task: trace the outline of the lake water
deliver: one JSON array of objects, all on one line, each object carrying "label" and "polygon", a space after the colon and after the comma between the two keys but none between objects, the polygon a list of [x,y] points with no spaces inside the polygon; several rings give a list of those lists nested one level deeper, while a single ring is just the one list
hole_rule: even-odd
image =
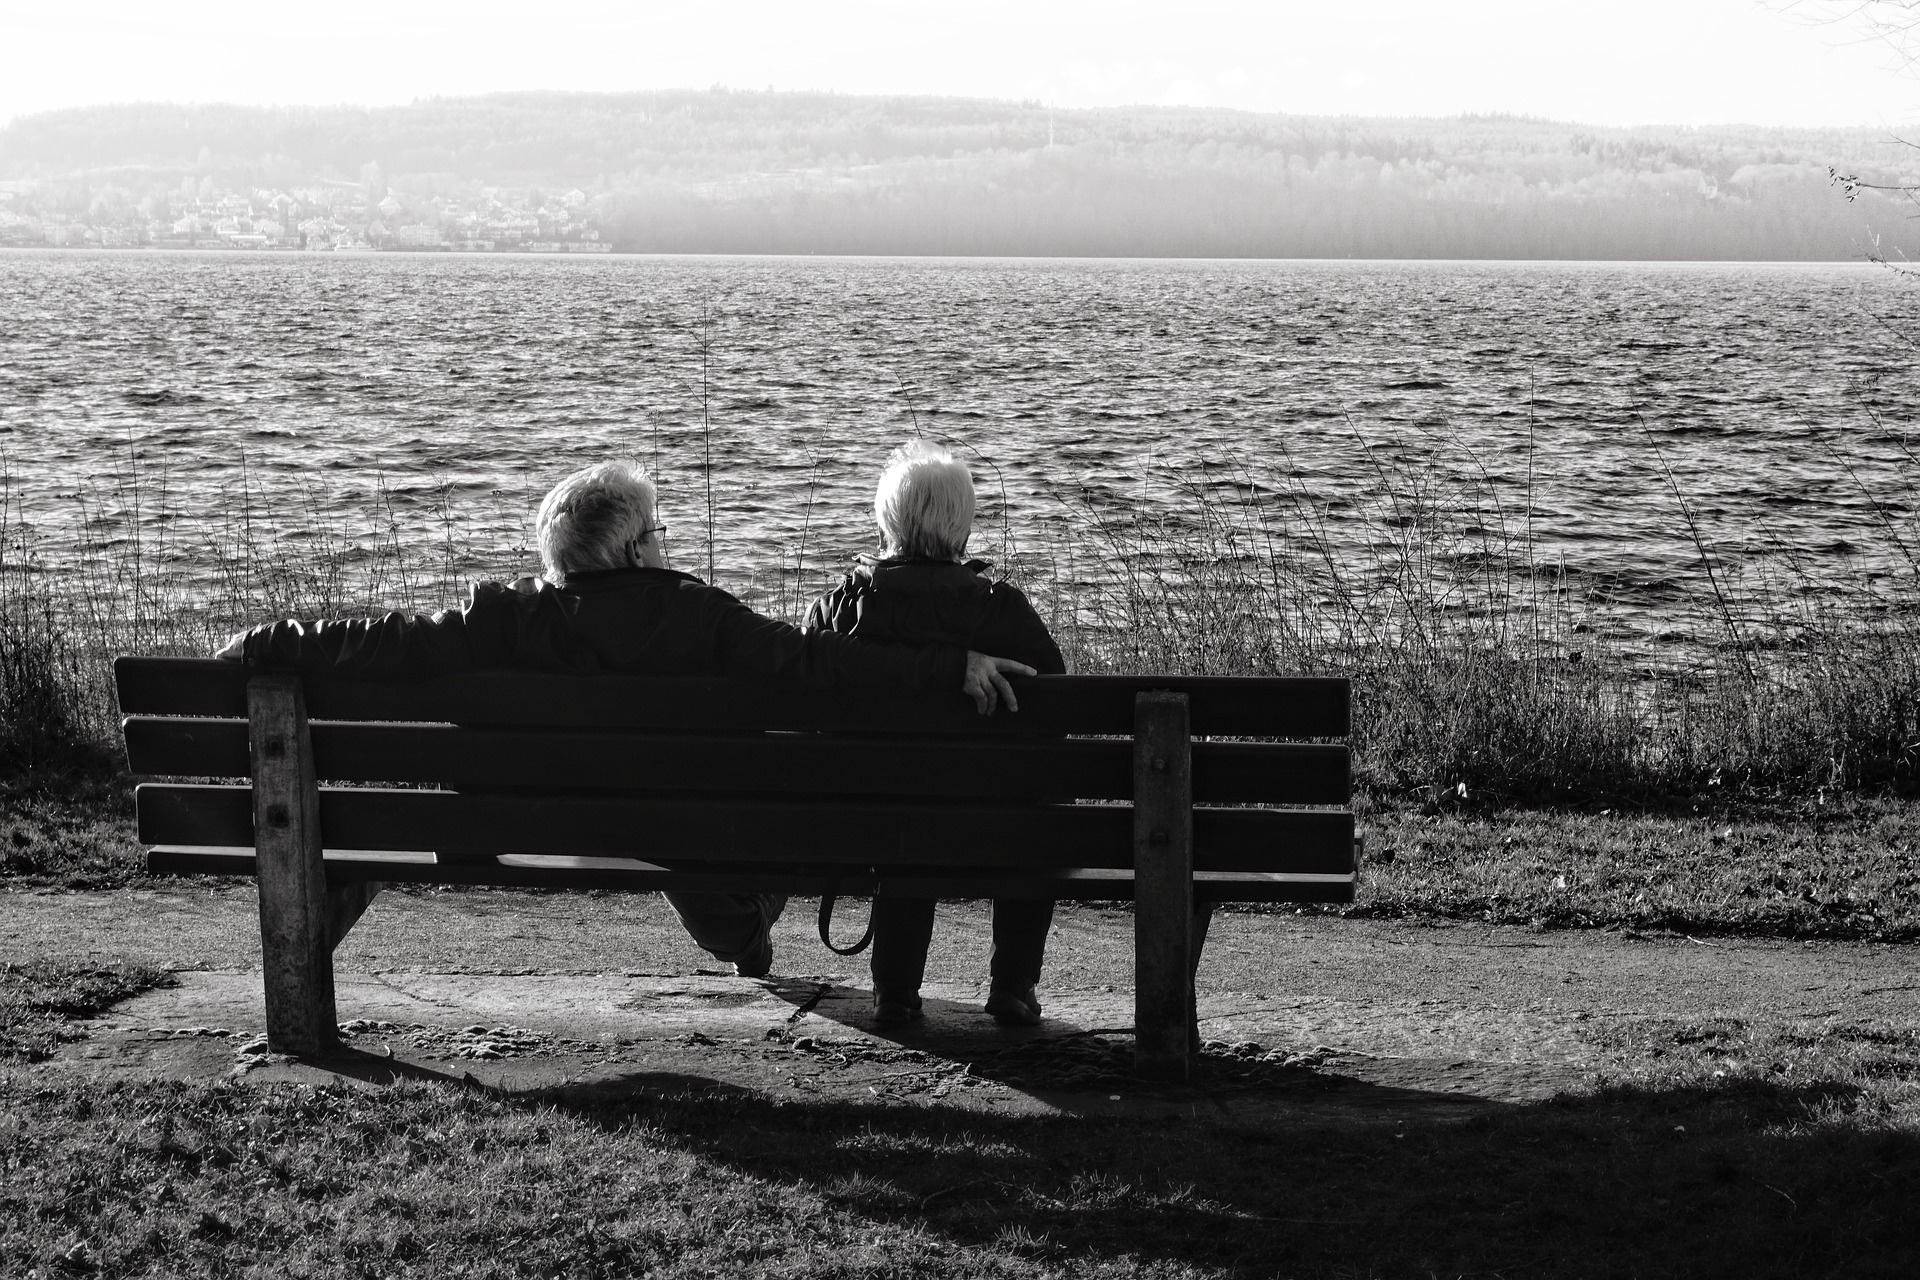
[{"label": "lake water", "polygon": [[721,579],[773,567],[806,536],[812,563],[834,564],[867,547],[871,485],[885,451],[917,430],[976,450],[984,499],[1005,491],[1015,529],[1043,529],[1079,493],[1120,509],[1178,500],[1165,473],[1245,474],[1321,501],[1333,542],[1378,535],[1357,521],[1382,488],[1381,466],[1444,467],[1494,484],[1539,554],[1618,588],[1625,607],[1653,610],[1699,558],[1660,464],[1663,457],[1706,537],[1729,554],[1774,542],[1798,550],[1816,574],[1845,575],[1894,563],[1885,521],[1912,521],[1914,349],[1900,334],[1920,334],[1920,286],[1868,265],[932,260],[367,256],[0,251],[0,447],[30,519],[57,529],[87,485],[137,459],[189,521],[213,519],[244,468],[257,484],[307,482],[357,520],[380,484],[406,504],[450,484],[486,542],[515,543],[524,499],[570,468],[611,455],[636,456],[658,472],[678,565],[704,571],[702,460],[711,443]]}]

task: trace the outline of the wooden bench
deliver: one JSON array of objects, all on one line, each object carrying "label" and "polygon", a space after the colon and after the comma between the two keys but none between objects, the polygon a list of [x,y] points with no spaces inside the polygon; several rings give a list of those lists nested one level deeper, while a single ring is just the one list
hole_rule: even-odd
[{"label": "wooden bench", "polygon": [[[1226,900],[1350,902],[1357,864],[1346,745],[1349,684],[1335,679],[1053,676],[1019,682],[1020,712],[981,718],[962,695],[790,694],[707,678],[581,677],[490,671],[416,683],[343,682],[256,672],[214,659],[123,657],[115,665],[130,767],[136,774],[249,782],[146,782],[137,788],[138,827],[152,873],[258,876],[268,1043],[277,1051],[311,1055],[334,1043],[333,950],[386,882],[646,891],[662,889],[987,897],[1135,900],[1137,1068],[1153,1078],[1186,1078],[1194,1016],[1192,975],[1212,904]],[[1312,742],[1200,740],[1196,737],[1316,740]]]}]

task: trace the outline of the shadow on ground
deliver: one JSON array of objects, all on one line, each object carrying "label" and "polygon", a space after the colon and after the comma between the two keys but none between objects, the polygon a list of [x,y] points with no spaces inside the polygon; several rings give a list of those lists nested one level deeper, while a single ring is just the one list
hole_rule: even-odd
[{"label": "shadow on ground", "polygon": [[[258,1016],[257,977],[180,973],[175,984],[72,1027],[56,1058],[0,1074],[0,1110],[14,1160],[0,1163],[1,1269],[233,1275],[272,1262],[281,1274],[394,1274],[431,1255],[423,1274],[896,1274],[1035,1277],[1075,1268],[1110,1274],[1286,1276],[1910,1276],[1920,1272],[1911,1224],[1920,1208],[1919,1043],[1908,1025],[1667,1017],[1575,1021],[1594,1066],[1556,1094],[1524,1064],[1400,1058],[1286,1038],[1298,1019],[1217,1018],[1212,1026],[1261,1026],[1270,1044],[1212,1042],[1188,1086],[1135,1082],[1112,996],[1062,997],[1041,1029],[999,1029],[963,998],[933,997],[926,1023],[874,1029],[865,991],[796,979],[746,989],[736,978],[384,975],[355,988],[355,1002],[397,1018],[436,1008],[442,1025],[355,1018],[342,1052],[309,1062],[271,1061],[235,1015]],[[1510,1020],[1468,1027],[1467,1045],[1541,1030]],[[494,1023],[499,1011],[540,1009],[545,1031]]]},{"label": "shadow on ground", "polygon": [[[450,1162],[444,1176],[541,1167],[512,1135],[562,1124],[572,1165],[622,1167],[667,1157],[690,1163],[710,1203],[716,1188],[746,1188],[759,1229],[815,1251],[844,1236],[912,1242],[924,1274],[977,1274],[983,1253],[999,1258],[986,1274],[1040,1274],[1070,1263],[1161,1270],[1194,1266],[1237,1275],[1913,1276],[1920,1257],[1910,1226],[1920,1205],[1920,1140],[1903,1105],[1913,1063],[1901,1036],[1848,1076],[1735,1065],[1711,1054],[1663,1084],[1601,1083],[1534,1098],[1498,1098],[1395,1083],[1386,1065],[1319,1051],[1210,1043],[1189,1085],[1150,1085],[1130,1077],[1131,1038],[1110,1028],[1057,1020],[1037,1029],[999,1029],[963,1000],[931,1000],[927,1022],[875,1029],[857,997],[834,1007],[826,984],[781,984],[776,1015],[737,1037],[712,1019],[650,1045],[595,1042],[592,1071],[583,1058],[409,1061],[372,1035],[289,1076],[365,1134],[347,1162],[377,1161],[392,1142],[413,1162],[460,1123],[486,1136]],[[678,979],[646,988],[652,1003],[695,1000],[701,985]],[[171,1044],[216,1058],[233,1050],[204,1036]],[[1698,1029],[1674,1031],[1672,1044],[1702,1050]],[[253,1077],[269,1097],[277,1087],[265,1070]]]},{"label": "shadow on ground", "polygon": [[[1920,1204],[1920,1140],[1910,1131],[1874,1130],[1858,1087],[1832,1081],[1793,1083],[1746,1079],[1672,1088],[1620,1086],[1528,1106],[1481,1107],[1465,1118],[1431,1115],[1382,1126],[1366,1105],[1319,1113],[1289,1130],[1220,1121],[1194,1088],[1192,1110],[1145,1117],[1006,1118],[938,1107],[806,1106],[698,1087],[664,1100],[600,1087],[516,1099],[515,1105],[551,1105],[614,1134],[643,1121],[727,1175],[783,1185],[881,1223],[963,1248],[1004,1247],[1039,1262],[1160,1261],[1223,1268],[1238,1274],[1826,1275],[1911,1277],[1920,1255],[1911,1227]],[[1275,1081],[1283,1091],[1302,1084],[1282,1073]],[[1357,1096],[1369,1085],[1335,1086]]]},{"label": "shadow on ground", "polygon": [[[1201,1055],[1190,1085],[1146,1085],[1126,1073],[1131,1041],[1117,1034],[1020,1031],[957,1037],[945,1016],[887,1035],[770,1035],[758,1051],[798,1077],[810,1071],[838,1080],[837,1090],[746,1088],[697,1071],[634,1070],[560,1088],[497,1089],[467,1081],[474,1103],[525,1115],[560,1114],[617,1144],[636,1134],[694,1160],[716,1184],[765,1187],[768,1204],[814,1204],[882,1237],[903,1237],[958,1259],[986,1252],[1021,1259],[1041,1274],[1069,1264],[1216,1269],[1230,1275],[1913,1276],[1920,1257],[1910,1226],[1920,1208],[1920,1138],[1862,1084],[1829,1078],[1800,1081],[1738,1072],[1665,1085],[1616,1083],[1527,1103],[1492,1102],[1356,1080],[1326,1062],[1251,1059],[1217,1043]],[[326,1063],[330,1071],[373,1083],[462,1076],[402,1068],[376,1055],[350,1053]],[[954,1092],[977,1088],[1044,1100],[1049,1114],[958,1105]],[[999,1044],[994,1053],[952,1056],[964,1044]]]},{"label": "shadow on ground", "polygon": [[891,1274],[1034,1277],[1070,1270],[1108,1276],[1913,1276],[1913,1210],[1920,1201],[1920,1138],[1877,1108],[1875,1088],[1828,1079],[1801,1082],[1733,1076],[1662,1087],[1619,1085],[1539,1103],[1482,1107],[1466,1117],[1418,1114],[1383,1123],[1362,1108],[1320,1112],[1288,1126],[1244,1125],[1200,1107],[1154,1115],[1004,1115],[948,1105],[873,1105],[721,1087],[702,1073],[644,1072],[593,1084],[508,1092],[355,1050],[326,1064],[359,1084],[213,1084],[0,1074],[0,1103],[16,1159],[1,1170],[0,1271],[52,1265],[51,1273],[234,1275],[268,1265],[278,1274],[693,1275]]}]

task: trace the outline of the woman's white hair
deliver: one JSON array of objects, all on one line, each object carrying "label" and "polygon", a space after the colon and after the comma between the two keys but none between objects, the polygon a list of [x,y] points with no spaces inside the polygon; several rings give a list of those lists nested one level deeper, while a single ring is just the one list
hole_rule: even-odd
[{"label": "woman's white hair", "polygon": [[639,465],[625,462],[604,462],[575,472],[561,480],[545,495],[536,517],[536,533],[547,580],[563,587],[569,573],[626,567],[627,545],[655,524],[656,488]]},{"label": "woman's white hair", "polygon": [[916,439],[896,448],[889,457],[877,487],[874,510],[886,557],[958,560],[966,548],[975,511],[975,488],[969,469],[942,446]]}]

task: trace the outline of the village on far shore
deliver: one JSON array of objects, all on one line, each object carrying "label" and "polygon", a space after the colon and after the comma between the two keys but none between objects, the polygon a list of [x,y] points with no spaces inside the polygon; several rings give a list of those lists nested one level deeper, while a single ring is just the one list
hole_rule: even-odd
[{"label": "village on far shore", "polygon": [[48,183],[29,179],[0,182],[0,247],[300,250],[314,252],[438,251],[445,252],[609,253],[613,246],[603,235],[597,202],[576,187],[560,192],[486,187],[463,196],[434,195],[415,197],[363,183],[323,182],[282,189],[222,187],[189,178],[167,192],[139,191],[103,183],[76,194],[71,183]]}]

